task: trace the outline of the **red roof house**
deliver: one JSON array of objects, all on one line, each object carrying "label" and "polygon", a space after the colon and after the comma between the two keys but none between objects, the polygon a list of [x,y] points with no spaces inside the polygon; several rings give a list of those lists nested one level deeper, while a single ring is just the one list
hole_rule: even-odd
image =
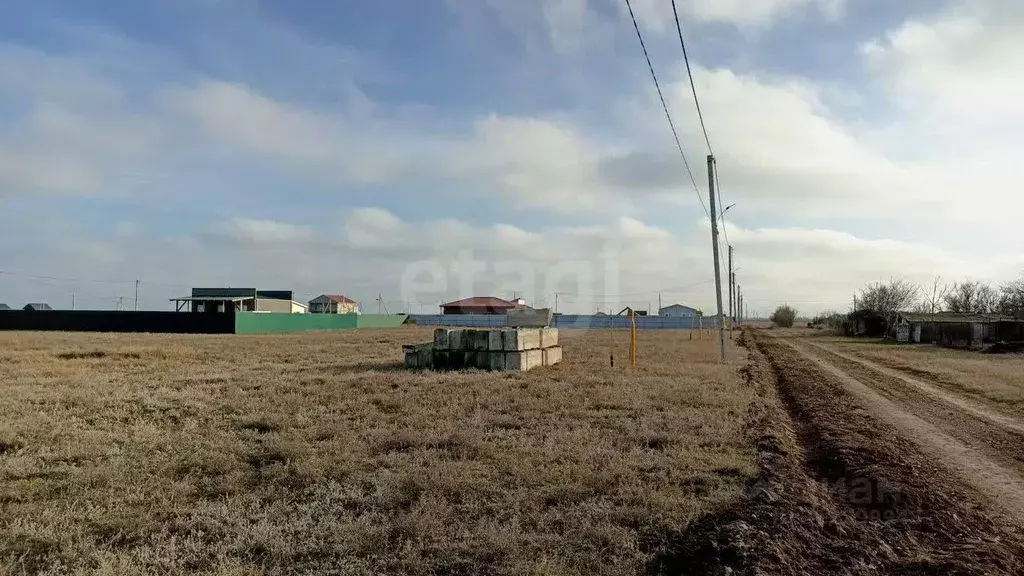
[{"label": "red roof house", "polygon": [[506,314],[509,310],[513,310],[523,308],[523,304],[494,297],[472,297],[440,305],[443,314],[492,314],[501,315]]},{"label": "red roof house", "polygon": [[358,313],[359,307],[357,302],[343,295],[337,294],[323,294],[309,301],[308,313],[328,313],[335,314]]}]

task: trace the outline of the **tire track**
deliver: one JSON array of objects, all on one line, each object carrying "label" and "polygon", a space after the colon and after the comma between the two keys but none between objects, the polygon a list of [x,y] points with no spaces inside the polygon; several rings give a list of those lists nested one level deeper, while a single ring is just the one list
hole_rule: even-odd
[{"label": "tire track", "polygon": [[845,360],[859,364],[875,372],[900,380],[930,396],[941,400],[975,416],[1017,433],[1024,435],[1024,424],[1012,417],[1001,413],[979,401],[968,399],[946,389],[913,377],[908,376],[901,371],[882,365],[870,360],[846,354],[816,343],[807,343],[813,347],[818,348]]},{"label": "tire track", "polygon": [[894,374],[876,368],[816,344],[810,344],[804,352],[838,366],[847,374],[901,407],[906,412],[921,418],[972,449],[978,451],[1007,469],[1018,472],[1024,472],[1024,427],[1014,420],[986,409],[977,403],[953,396],[948,391],[938,390],[921,381],[914,381],[898,373]]},{"label": "tire track", "polygon": [[894,427],[911,440],[936,463],[957,475],[968,485],[984,496],[989,508],[1003,516],[1016,526],[1024,526],[1024,482],[1020,474],[1004,466],[926,419],[908,411],[906,406],[892,400],[835,364],[808,351],[805,347],[780,338],[780,343],[788,347],[841,383],[845,389],[856,397],[864,409],[875,418]]},{"label": "tire track", "polygon": [[[806,553],[817,556],[827,568],[803,570],[800,574],[865,574],[922,575],[929,574],[1012,575],[1024,574],[1024,489],[1012,474],[920,418],[907,414],[902,406],[887,399],[834,364],[811,354],[785,337],[770,337],[762,332],[753,334],[754,348],[763,353],[774,372],[779,397],[788,412],[801,446],[805,473],[832,493],[831,504],[809,512],[820,518],[823,510],[839,510],[832,525],[817,523],[822,529],[801,534],[807,543]],[[799,529],[802,516],[789,513],[794,529]],[[841,518],[857,518],[853,524]]]}]

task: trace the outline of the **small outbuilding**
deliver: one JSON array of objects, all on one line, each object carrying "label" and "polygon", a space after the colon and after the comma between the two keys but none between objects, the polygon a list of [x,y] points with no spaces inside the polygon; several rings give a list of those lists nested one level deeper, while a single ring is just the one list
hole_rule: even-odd
[{"label": "small outbuilding", "polygon": [[11,307],[4,303],[0,303],[0,311],[8,311],[12,310]]},{"label": "small outbuilding", "polygon": [[680,304],[673,304],[659,309],[659,316],[673,317],[694,318],[702,315],[700,310]]},{"label": "small outbuilding", "polygon": [[979,346],[987,342],[1017,342],[1024,341],[1024,321],[996,314],[940,312],[932,314],[926,314],[903,312],[898,316],[898,326],[906,326],[908,342],[919,343],[933,342],[952,347],[966,347]]},{"label": "small outbuilding", "polygon": [[306,304],[294,301],[292,290],[258,290],[254,288],[193,288],[190,296],[171,299],[176,305],[176,311],[188,310],[199,313],[267,312],[286,313],[306,313],[307,308]]},{"label": "small outbuilding", "polygon": [[54,309],[47,303],[27,303],[23,308],[23,310],[28,311],[51,311]]},{"label": "small outbuilding", "polygon": [[442,314],[454,314],[458,315],[473,314],[503,315],[512,310],[522,309],[526,307],[524,301],[520,300],[514,301],[510,301],[495,297],[473,297],[446,303],[441,305],[441,310]]},{"label": "small outbuilding", "polygon": [[850,313],[846,316],[846,320],[843,327],[844,335],[855,337],[859,336],[868,337],[884,337],[886,333],[886,320],[884,316],[873,310],[867,309],[861,309]]}]

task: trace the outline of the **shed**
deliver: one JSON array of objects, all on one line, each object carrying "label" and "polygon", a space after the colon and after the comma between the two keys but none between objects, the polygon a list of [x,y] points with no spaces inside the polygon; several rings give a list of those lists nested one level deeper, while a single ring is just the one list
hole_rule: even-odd
[{"label": "shed", "polygon": [[212,313],[232,313],[236,311],[292,313],[305,313],[307,308],[306,304],[293,301],[293,292],[289,290],[258,290],[254,288],[192,288],[191,296],[174,298],[170,300],[176,303],[176,310],[181,311],[187,307],[191,312]]},{"label": "shed", "polygon": [[28,311],[51,311],[54,309],[47,303],[27,303],[23,308],[23,310]]},{"label": "shed", "polygon": [[495,297],[473,297],[446,303],[441,305],[442,314],[481,314],[502,315],[506,314],[509,310],[521,309],[526,305],[519,302],[514,302]]},{"label": "shed", "polygon": [[885,317],[873,310],[864,309],[848,313],[844,327],[844,335],[850,336],[883,337],[886,331],[886,322]]},{"label": "shed", "polygon": [[702,315],[700,310],[680,304],[673,304],[659,309],[659,316],[676,317],[684,317],[693,318]]},{"label": "shed", "polygon": [[0,303],[0,311],[8,311],[12,310],[11,307],[4,303]]},{"label": "shed", "polygon": [[1004,341],[1013,342],[1024,338],[1024,321],[996,314],[940,312],[933,314],[924,314],[905,312],[899,314],[898,323],[909,325],[909,341],[914,342],[937,342],[943,345],[957,347],[978,346],[985,342]]}]

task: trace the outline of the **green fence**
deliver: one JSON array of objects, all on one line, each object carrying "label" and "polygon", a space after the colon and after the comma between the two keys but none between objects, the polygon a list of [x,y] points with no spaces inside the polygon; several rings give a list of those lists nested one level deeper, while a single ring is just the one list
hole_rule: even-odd
[{"label": "green fence", "polygon": [[361,328],[391,328],[401,326],[407,317],[403,315],[367,315],[345,314],[299,314],[277,313],[247,313],[241,312],[235,314],[235,334],[266,334],[314,331],[334,331]]},{"label": "green fence", "polygon": [[365,314],[364,314],[357,317],[357,328],[395,328],[403,325],[407,318],[406,315]]}]

